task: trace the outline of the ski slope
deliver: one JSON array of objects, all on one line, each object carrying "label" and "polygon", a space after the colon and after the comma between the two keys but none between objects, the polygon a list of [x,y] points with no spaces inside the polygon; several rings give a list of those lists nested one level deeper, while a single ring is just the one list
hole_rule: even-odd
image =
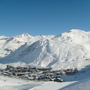
[{"label": "ski slope", "polygon": [[90,64],[90,54],[89,56],[90,50],[90,32],[86,32],[82,30],[74,29],[73,29],[68,32],[63,33],[59,35],[47,35],[33,36],[26,33],[26,34],[19,35],[11,37],[0,36],[0,63],[1,69],[3,66],[4,68],[6,64],[10,64],[16,66],[16,65],[18,66],[32,65],[39,67],[51,67],[56,70],[61,69],[76,68],[80,69]]}]

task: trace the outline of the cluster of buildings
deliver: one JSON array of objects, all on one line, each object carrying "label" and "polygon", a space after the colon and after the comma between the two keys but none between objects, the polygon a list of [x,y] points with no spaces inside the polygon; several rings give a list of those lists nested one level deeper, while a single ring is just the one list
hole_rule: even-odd
[{"label": "cluster of buildings", "polygon": [[71,70],[73,69],[69,69],[61,71],[53,71],[52,68],[38,68],[29,66],[25,67],[22,67],[18,66],[20,67],[15,67],[8,65],[7,66],[5,69],[1,70],[0,69],[0,74],[3,75],[12,77],[16,77],[29,80],[37,80],[41,81],[39,80],[46,81],[52,81],[63,82],[63,78],[62,80],[61,76],[67,74],[65,75],[73,74],[77,72],[77,69]]}]

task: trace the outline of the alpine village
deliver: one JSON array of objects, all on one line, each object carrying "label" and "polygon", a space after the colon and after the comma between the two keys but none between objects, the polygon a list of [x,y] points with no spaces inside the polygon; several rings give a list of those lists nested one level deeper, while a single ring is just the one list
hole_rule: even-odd
[{"label": "alpine village", "polygon": [[55,71],[56,70],[52,70],[52,68],[38,68],[30,66],[24,67],[19,67],[21,66],[16,67],[10,66],[12,65],[7,65],[5,69],[0,69],[0,75],[4,75],[5,76],[18,78],[26,80],[29,80],[36,81],[34,80],[39,81],[48,81],[63,82],[64,81],[62,77],[64,75],[69,75],[77,73],[78,71],[75,67],[75,69],[59,70]]}]

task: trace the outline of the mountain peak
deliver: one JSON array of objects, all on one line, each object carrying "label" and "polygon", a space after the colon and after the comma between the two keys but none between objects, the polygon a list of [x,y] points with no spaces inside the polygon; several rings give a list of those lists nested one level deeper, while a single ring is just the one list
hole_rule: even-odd
[{"label": "mountain peak", "polygon": [[32,36],[28,33],[22,33],[24,34],[20,34],[23,36]]},{"label": "mountain peak", "polygon": [[19,38],[22,37],[20,38],[27,37],[33,37],[31,35],[27,33],[24,33],[22,34],[14,36]]},{"label": "mountain peak", "polygon": [[85,31],[80,29],[72,29],[70,30],[69,31],[69,32],[76,33],[80,33],[81,32],[85,33]]}]

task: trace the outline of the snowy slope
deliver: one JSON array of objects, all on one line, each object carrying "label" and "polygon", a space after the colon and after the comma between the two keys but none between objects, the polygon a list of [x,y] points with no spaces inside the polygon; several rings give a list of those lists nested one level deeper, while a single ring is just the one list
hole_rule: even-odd
[{"label": "snowy slope", "polygon": [[49,89],[56,90],[90,90],[90,66],[87,67],[83,69],[79,72],[77,74],[71,75],[67,75],[63,76],[63,78],[65,81],[61,83],[59,82],[55,82],[49,81],[45,82],[47,81],[38,81],[40,82],[36,81],[31,81],[19,79],[19,78],[3,76],[0,75],[0,90],[51,90]]},{"label": "snowy slope", "polygon": [[52,87],[52,90],[57,90],[71,84],[75,82],[65,82],[61,83],[55,82],[49,82],[51,81],[47,82],[43,81],[36,82],[38,81],[30,81],[19,79],[13,78],[2,76],[0,76],[0,90],[50,90]]},{"label": "snowy slope", "polygon": [[1,66],[8,64],[19,65],[24,65],[28,64],[43,67],[52,67],[54,69],[59,69],[72,68],[76,68],[80,69],[88,65],[90,65],[90,54],[89,56],[90,51],[89,46],[90,48],[90,32],[86,32],[81,30],[75,29],[73,29],[68,32],[63,33],[59,35],[52,35],[44,36],[46,35],[36,36],[32,36],[26,33],[26,34],[19,35],[11,37],[7,37],[3,36],[0,37],[0,62]]},{"label": "snowy slope", "polygon": [[13,78],[2,76],[0,76],[0,90],[28,90],[32,88],[40,85],[44,83],[42,82],[36,82],[30,81],[19,79]]},{"label": "snowy slope", "polygon": [[67,86],[62,89],[58,89],[61,90],[90,90],[90,78],[83,80],[80,82],[75,83]]},{"label": "snowy slope", "polygon": [[78,71],[80,72],[75,75],[67,76],[64,77],[65,80],[70,82],[73,81],[78,81],[72,84],[68,85],[65,86],[65,87],[58,89],[61,90],[90,90],[90,65],[88,65],[88,66],[84,68],[80,71]]}]

